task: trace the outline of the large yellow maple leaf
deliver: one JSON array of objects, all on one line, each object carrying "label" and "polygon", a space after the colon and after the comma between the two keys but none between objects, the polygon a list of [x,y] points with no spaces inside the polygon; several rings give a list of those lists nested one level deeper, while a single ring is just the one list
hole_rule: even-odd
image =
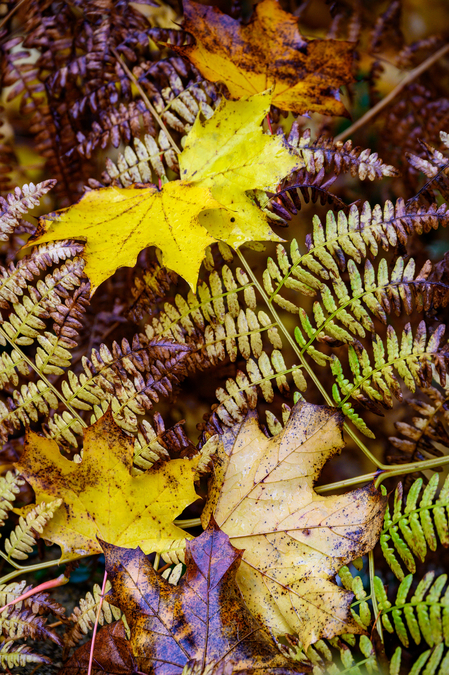
[{"label": "large yellow maple leaf", "polygon": [[302,36],[298,28],[298,19],[282,9],[276,0],[264,0],[256,5],[252,18],[246,25],[222,13],[218,8],[183,0],[184,15],[183,28],[195,37],[196,44],[172,47],[191,61],[209,81],[225,83],[232,97],[242,98],[273,87],[273,104],[284,110],[290,110],[300,114],[310,111],[331,115],[348,115],[339,98],[338,88],[354,81],[352,70],[354,43],[330,39],[318,39],[310,40]]},{"label": "large yellow maple leaf", "polygon": [[377,541],[382,525],[386,501],[372,484],[345,494],[336,496],[321,496],[314,491],[313,485],[326,461],[341,450],[344,444],[342,434],[343,415],[335,409],[299,402],[294,408],[285,429],[270,440],[261,431],[254,413],[249,413],[242,424],[224,432],[217,456],[213,481],[202,517],[203,526],[207,527],[211,514],[236,548],[245,549],[236,580],[249,608],[275,635],[296,634],[305,648],[322,637],[330,638],[343,633],[364,632],[348,613],[353,594],[334,584],[334,578],[340,567],[371,550]]},{"label": "large yellow maple leaf", "polygon": [[85,431],[82,462],[78,464],[62,456],[56,442],[28,431],[24,451],[16,468],[34,489],[37,503],[52,501],[59,497],[64,501],[44,530],[43,538],[59,545],[62,550],[62,561],[81,556],[102,552],[97,537],[112,544],[132,548],[139,546],[145,553],[165,551],[175,541],[189,536],[172,521],[190,504],[198,498],[194,488],[195,472],[199,456],[188,459],[172,460],[135,477],[130,474],[133,458],[134,439],[126,435],[115,423],[111,413],[107,413]]},{"label": "large yellow maple leaf", "polygon": [[234,248],[253,240],[281,240],[271,229],[265,216],[246,193],[254,189],[271,190],[296,167],[297,159],[290,154],[279,137],[264,134],[260,125],[270,107],[271,93],[265,92],[246,101],[232,102],[223,100],[211,119],[204,121],[198,117],[186,139],[185,149],[179,156],[181,179],[167,183],[159,190],[153,186],[121,188],[109,187],[87,192],[75,205],[40,218],[37,232],[28,243],[39,244],[60,239],[72,238],[86,241],[84,256],[86,260],[85,271],[92,283],[92,292],[119,267],[135,265],[140,250],[153,244],[162,251],[163,264],[185,278],[192,287],[196,286],[199,271],[207,246],[221,239]]}]

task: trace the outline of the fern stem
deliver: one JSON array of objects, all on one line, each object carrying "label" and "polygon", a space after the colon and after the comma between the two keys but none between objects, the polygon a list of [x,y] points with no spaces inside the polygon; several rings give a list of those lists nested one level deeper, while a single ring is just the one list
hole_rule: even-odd
[{"label": "fern stem", "polygon": [[126,64],[114,48],[110,48],[118,62],[130,80],[137,88],[145,104],[154,117],[161,128],[164,132],[168,140],[177,154],[181,154],[181,151],[173,139],[165,124],[148,98],[140,84]]},{"label": "fern stem", "polygon": [[[4,584],[8,582],[21,574],[38,571],[39,570],[62,564],[60,557],[59,559],[56,559],[33,565],[25,566],[20,566],[12,561],[8,561],[16,567],[15,571],[8,574],[1,578],[0,579],[0,584]],[[71,557],[70,561],[83,558],[88,557],[88,556],[83,555]],[[1,557],[5,557],[4,555]]]},{"label": "fern stem", "polygon": [[201,526],[201,518],[191,518],[193,519],[188,519],[182,520],[182,519],[174,521],[174,525],[184,529]]},{"label": "fern stem", "polygon": [[[336,406],[322,385],[320,381],[308,363],[293,339],[291,335],[280,319],[270,300],[261,286],[248,263],[239,249],[236,250],[237,254],[245,268],[265,302],[277,324],[298,357],[302,365],[330,408]],[[352,430],[346,422],[343,426],[345,430],[371,462],[378,468],[383,467],[365,445]]]},{"label": "fern stem", "polygon": [[85,429],[88,425],[79,415],[74,408],[73,408],[50,382],[44,374],[39,372],[32,360],[29,359],[20,348],[20,347],[13,342],[9,337],[2,327],[0,327],[0,333],[15,350],[17,351],[30,367],[54,394],[78,421]]},{"label": "fern stem", "polygon": [[446,44],[417,67],[410,71],[406,77],[383,99],[379,102],[357,121],[335,137],[334,141],[342,141],[357,131],[362,127],[388,105],[407,85],[418,77],[443,56],[449,51],[449,44]]},{"label": "fern stem", "polygon": [[374,618],[374,626],[376,629],[382,642],[384,642],[383,635],[383,630],[382,625],[380,619],[380,614],[374,588],[375,568],[373,549],[368,554],[369,572],[370,590],[371,600],[373,608]]},{"label": "fern stem", "polygon": [[319,494],[324,494],[330,492],[334,490],[341,489],[365,483],[369,482],[375,479],[378,475],[378,471],[376,471],[371,473],[340,481],[333,483],[315,487],[315,492]]},{"label": "fern stem", "polygon": [[401,475],[418,471],[432,470],[439,467],[449,464],[449,456],[443,456],[445,457],[440,457],[429,460],[424,460],[401,465],[386,465],[382,473],[376,478],[375,485],[377,489],[383,481],[387,478],[398,475]]},{"label": "fern stem", "polygon": [[269,297],[266,294],[240,250],[237,248],[237,254],[245,268],[247,272],[252,278],[255,285],[270,311],[275,320],[276,323],[300,360],[302,365],[305,369],[312,380],[329,406],[334,407],[334,403],[321,384],[318,378],[315,374],[313,370],[309,365],[289,332],[283,324],[277,312],[274,308]]}]

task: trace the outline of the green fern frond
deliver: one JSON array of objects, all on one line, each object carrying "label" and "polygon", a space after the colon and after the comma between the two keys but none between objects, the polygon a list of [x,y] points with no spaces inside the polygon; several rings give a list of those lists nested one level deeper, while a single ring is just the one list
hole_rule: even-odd
[{"label": "green fern frond", "polygon": [[24,667],[28,664],[32,663],[37,664],[51,664],[52,662],[49,657],[42,655],[33,653],[31,647],[23,644],[18,645],[14,640],[6,640],[0,647],[0,664],[3,669],[12,668],[16,666]]},{"label": "green fern frond", "polygon": [[5,550],[9,561],[12,558],[20,560],[25,560],[32,551],[37,539],[38,535],[42,533],[45,526],[53,516],[58,507],[62,504],[62,499],[57,499],[47,504],[43,502],[34,508],[25,517],[20,517],[19,523],[11,534],[9,538],[5,540]]},{"label": "green fern frond", "polygon": [[401,482],[396,489],[394,499],[394,509],[392,515],[388,506],[385,514],[384,525],[380,538],[380,542],[384,558],[398,579],[404,581],[405,575],[396,554],[398,554],[408,571],[414,573],[416,569],[415,556],[424,562],[428,549],[435,551],[439,540],[443,546],[449,546],[449,525],[446,511],[449,505],[449,476],[444,482],[436,499],[439,481],[438,474],[434,474],[423,491],[419,500],[423,482],[422,478],[416,479],[409,491],[403,506],[403,492]]},{"label": "green fern frond", "polygon": [[[92,594],[90,591],[86,594],[85,598],[81,598],[79,606],[74,609],[69,621],[73,624],[63,636],[63,641],[66,648],[74,647],[93,627],[95,623],[101,598],[101,588],[95,583]],[[98,620],[100,625],[111,623],[121,618],[124,622],[126,627],[127,625],[120,609],[108,603],[104,598],[99,615]],[[105,594],[111,589],[111,583],[107,580],[105,588]]]},{"label": "green fern frond", "polygon": [[428,336],[426,324],[422,320],[413,339],[410,323],[403,328],[401,342],[392,326],[387,326],[386,350],[381,337],[375,334],[372,341],[373,351],[373,363],[367,350],[355,340],[348,348],[348,359],[353,378],[352,383],[346,378],[341,361],[333,354],[330,366],[336,382],[333,389],[334,401],[342,407],[350,397],[362,403],[369,401],[377,402],[386,407],[392,407],[393,403],[392,393],[401,401],[402,394],[395,372],[400,376],[409,390],[414,392],[418,386],[432,377],[432,365],[445,376],[448,355],[440,345],[446,326],[440,325]]},{"label": "green fern frond", "polygon": [[435,579],[435,574],[432,570],[422,578],[409,599],[408,597],[413,581],[413,574],[406,576],[399,586],[394,602],[389,601],[384,586],[377,576],[374,580],[374,587],[383,625],[388,632],[395,633],[405,647],[409,647],[409,635],[417,645],[423,640],[431,647],[449,641],[449,586],[444,592],[448,578],[447,574],[443,574]]},{"label": "green fern frond", "polygon": [[13,508],[12,502],[16,499],[16,495],[20,492],[20,486],[24,485],[25,481],[21,478],[19,473],[15,470],[13,471],[8,471],[5,476],[0,476],[0,527],[4,525],[8,516],[8,512]]}]

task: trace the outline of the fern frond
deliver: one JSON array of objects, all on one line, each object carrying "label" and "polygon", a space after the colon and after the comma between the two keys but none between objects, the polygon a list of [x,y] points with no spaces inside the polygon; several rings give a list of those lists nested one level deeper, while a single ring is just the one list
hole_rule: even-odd
[{"label": "fern frond", "polygon": [[414,573],[416,569],[415,557],[424,562],[428,549],[435,551],[439,540],[443,546],[449,546],[449,527],[446,511],[449,505],[449,477],[444,481],[437,499],[435,499],[438,488],[438,474],[434,474],[425,488],[419,501],[423,482],[422,478],[416,479],[409,491],[403,506],[403,491],[401,482],[396,489],[394,499],[394,510],[392,515],[388,506],[385,514],[384,525],[380,538],[381,548],[385,559],[397,578],[402,581],[405,575],[397,556],[401,559],[408,571]]},{"label": "fern frond", "polygon": [[[72,371],[68,371],[68,379],[62,382],[62,394],[69,405],[74,408],[84,410],[91,410],[98,405],[94,420],[105,412],[100,404],[111,404],[112,412],[117,423],[130,433],[137,434],[137,416],[146,414],[161,397],[170,397],[174,387],[187,375],[187,367],[185,361],[190,351],[189,346],[174,343],[169,339],[150,339],[142,335],[136,335],[131,346],[125,338],[120,345],[113,343],[112,352],[105,345],[101,345],[100,350],[92,350],[91,361],[83,357],[82,363],[84,372],[77,376]],[[65,411],[61,414],[56,414],[48,422],[51,437],[56,440],[62,436],[70,445],[78,446],[75,434],[82,434],[82,428],[76,417],[70,411]]]},{"label": "fern frond", "polygon": [[36,384],[31,382],[27,385],[23,384],[20,388],[14,391],[12,398],[8,398],[6,404],[0,401],[0,433],[5,440],[9,434],[13,433],[15,429],[19,429],[21,425],[29,426],[32,421],[36,422],[41,415],[47,416],[51,408],[56,409],[59,402],[51,388],[43,380],[38,380]]},{"label": "fern frond", "polygon": [[[347,204],[329,190],[338,176],[326,176],[324,167],[317,173],[311,173],[303,169],[290,174],[286,182],[285,180],[276,193],[267,192],[265,197],[268,201],[264,209],[268,217],[274,215],[281,220],[288,221],[302,209],[302,199],[305,204],[318,202],[322,205],[328,205],[335,211],[341,210],[345,212],[349,211],[351,205]],[[264,201],[260,206],[264,206]]]},{"label": "fern frond", "polygon": [[423,640],[431,647],[449,641],[449,588],[446,588],[448,578],[446,574],[442,574],[435,579],[435,572],[431,571],[425,574],[410,597],[408,597],[413,581],[413,574],[409,574],[401,581],[393,604],[388,598],[384,586],[377,576],[374,580],[374,586],[383,625],[388,632],[395,633],[405,647],[409,646],[409,635],[417,645]]},{"label": "fern frond", "polygon": [[[421,144],[426,153],[426,157],[422,157],[412,153],[406,153],[407,160],[414,169],[423,173],[429,179],[410,202],[418,200],[421,195],[427,196],[432,195],[432,190],[437,189],[446,201],[449,197],[449,184],[447,180],[447,173],[449,169],[449,158],[431,145],[422,140]],[[440,140],[446,150],[449,149],[449,134],[440,130]]]},{"label": "fern frond", "polygon": [[155,312],[156,304],[165,298],[170,289],[171,285],[175,283],[178,275],[154,262],[148,265],[143,271],[142,278],[136,275],[131,290],[133,301],[128,310],[129,316],[136,322],[140,321],[145,314],[151,315]]},{"label": "fern frond", "polygon": [[416,461],[431,456],[443,456],[443,450],[439,447],[449,448],[449,436],[443,423],[449,422],[449,413],[447,409],[447,403],[449,399],[449,392],[447,388],[443,394],[433,386],[422,388],[423,394],[427,395],[428,401],[421,398],[407,400],[407,405],[420,415],[412,418],[411,422],[395,422],[396,430],[405,438],[389,437],[389,442],[402,453],[399,457],[392,457],[388,460],[395,463],[404,459],[404,452],[407,457],[406,461]]},{"label": "fern frond", "polygon": [[299,129],[300,121],[296,120],[293,124],[287,140],[289,145],[302,161],[302,165],[310,174],[317,173],[323,168],[333,170],[336,175],[347,172],[353,176],[357,176],[362,180],[368,179],[372,181],[387,176],[395,176],[399,174],[393,166],[384,164],[377,153],[371,153],[370,149],[362,149],[358,147],[353,147],[351,139],[345,142],[339,141],[334,142],[332,138],[321,136],[314,141],[311,140],[311,132],[309,128],[301,134]]},{"label": "fern frond", "polygon": [[439,346],[445,331],[445,326],[439,325],[434,332],[428,335],[426,325],[423,320],[419,325],[414,338],[409,323],[404,327],[401,341],[391,325],[387,326],[387,351],[382,340],[377,334],[373,338],[373,364],[366,349],[356,340],[348,348],[348,359],[353,378],[353,383],[346,378],[341,362],[336,355],[332,356],[331,369],[336,381],[333,390],[334,399],[339,406],[343,406],[350,397],[362,403],[369,401],[377,402],[386,407],[393,407],[392,393],[398,400],[402,400],[402,393],[394,371],[399,375],[412,394],[420,384],[428,383],[432,376],[432,365],[441,375],[444,383],[446,377],[447,363],[449,355],[445,349]]},{"label": "fern frond", "polygon": [[40,276],[41,272],[52,265],[70,258],[74,257],[83,250],[84,246],[75,242],[66,240],[58,242],[53,242],[36,247],[30,255],[22,259],[16,264],[11,263],[7,269],[0,266],[0,308],[5,309],[9,309],[11,304],[19,302],[19,297],[22,296],[27,286],[27,282],[33,281],[35,277]]},{"label": "fern frond", "polygon": [[[1,607],[11,602],[17,598],[24,593],[26,586],[26,582],[27,581],[23,580],[19,582],[13,582],[9,584],[0,584],[0,599]],[[17,603],[15,608],[23,606]]]},{"label": "fern frond", "polygon": [[53,516],[58,507],[62,504],[62,499],[58,499],[48,503],[43,502],[35,507],[27,514],[25,518],[21,516],[18,524],[15,529],[5,541],[5,550],[9,561],[12,558],[20,560],[25,560],[32,551],[38,537],[43,531],[45,526]]},{"label": "fern frond", "polygon": [[0,476],[0,527],[4,525],[8,516],[8,512],[13,508],[12,502],[16,499],[16,495],[20,492],[20,486],[24,485],[25,481],[20,476],[16,470],[12,471],[8,471],[5,476]]},{"label": "fern frond", "polygon": [[32,653],[32,647],[22,644],[18,645],[14,640],[6,640],[0,647],[0,664],[2,668],[12,668],[16,666],[25,667],[28,663],[43,664],[51,664],[52,662],[50,658],[43,655]]},{"label": "fern frond", "polygon": [[[81,598],[79,606],[74,608],[72,615],[69,617],[69,621],[73,624],[63,636],[63,644],[66,649],[75,646],[93,627],[95,623],[99,605],[101,598],[101,588],[95,583],[92,594],[90,591],[86,594],[85,598]],[[107,624],[122,618],[122,613],[120,609],[108,603],[106,599],[103,599],[101,610],[99,614],[98,621],[100,625]],[[105,594],[111,589],[111,583],[107,580],[105,588]]]},{"label": "fern frond", "polygon": [[16,187],[13,192],[4,197],[0,197],[0,240],[5,241],[9,240],[9,235],[21,224],[23,215],[38,205],[41,198],[56,184],[56,180],[50,179],[37,184],[30,183],[21,187],[23,188]]},{"label": "fern frond", "polygon": [[68,298],[68,291],[72,291],[81,284],[85,262],[79,257],[64,263],[60,268],[56,268],[53,272],[37,282],[35,286],[28,286],[29,294],[22,297],[18,302],[13,304],[14,312],[9,315],[9,320],[2,323],[2,329],[8,336],[12,343],[16,346],[32,344],[45,327],[44,319],[49,318],[51,311],[57,310],[62,298]]},{"label": "fern frond", "polygon": [[36,615],[28,608],[22,609],[16,608],[13,604],[4,610],[0,616],[0,629],[7,638],[15,639],[30,637],[36,640],[45,640],[49,639],[61,646],[62,642],[57,633],[46,625],[47,619],[41,616]]}]

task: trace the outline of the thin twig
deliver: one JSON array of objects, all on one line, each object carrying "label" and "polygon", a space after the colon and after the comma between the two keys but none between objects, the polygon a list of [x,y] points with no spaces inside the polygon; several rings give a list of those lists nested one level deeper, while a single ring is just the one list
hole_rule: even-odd
[{"label": "thin twig", "polygon": [[382,110],[411,82],[418,77],[449,51],[449,45],[448,43],[417,67],[409,72],[407,76],[383,99],[358,120],[345,130],[335,137],[334,141],[343,141],[358,130],[374,117]]},{"label": "thin twig", "polygon": [[5,24],[14,14],[26,0],[19,0],[19,1],[10,11],[0,22],[0,30]]},{"label": "thin twig", "polygon": [[181,154],[181,151],[172,137],[165,124],[159,115],[138,81],[113,47],[111,50],[114,55],[129,78],[138,90],[144,102],[166,135],[168,140],[177,154]]}]

